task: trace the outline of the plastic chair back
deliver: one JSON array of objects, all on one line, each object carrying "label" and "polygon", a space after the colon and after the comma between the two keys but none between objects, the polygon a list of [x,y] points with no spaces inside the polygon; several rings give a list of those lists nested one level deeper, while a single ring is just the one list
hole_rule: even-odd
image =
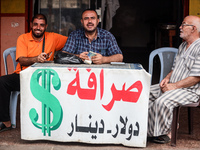
[{"label": "plastic chair back", "polygon": [[[13,128],[16,128],[16,118],[17,102],[18,96],[20,92],[18,91],[12,91],[10,97],[10,115],[11,123]],[[8,55],[10,55],[12,59],[14,67],[14,71],[15,70],[17,65],[16,58],[16,47],[12,47],[7,49],[3,52],[3,56],[5,68],[5,72],[6,76],[8,74],[7,59]]]},{"label": "plastic chair back", "polygon": [[[174,60],[177,54],[178,50],[177,48],[167,47],[162,47],[164,48],[160,48],[156,49],[150,53],[149,60],[149,72],[152,76],[153,74],[153,60],[156,55],[158,55],[160,60],[161,67],[160,76],[159,82],[161,82],[164,77],[170,72],[173,65]],[[151,81],[152,83],[152,79],[151,77]]]},{"label": "plastic chair back", "polygon": [[14,67],[14,71],[16,69],[17,63],[15,59],[16,59],[16,47],[12,47],[7,49],[3,52],[3,56],[5,68],[5,74],[7,75],[8,74],[7,59],[8,55],[10,55],[12,59]]}]

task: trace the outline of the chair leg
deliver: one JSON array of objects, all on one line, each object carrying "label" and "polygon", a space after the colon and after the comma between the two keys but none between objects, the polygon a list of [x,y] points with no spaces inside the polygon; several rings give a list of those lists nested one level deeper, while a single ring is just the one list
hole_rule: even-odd
[{"label": "chair leg", "polygon": [[17,91],[13,91],[12,93],[11,91],[10,102],[10,116],[12,127],[12,128],[16,128],[16,115],[17,107],[17,103],[19,92]]},{"label": "chair leg", "polygon": [[188,126],[189,134],[193,134],[193,108],[188,107]]},{"label": "chair leg", "polygon": [[171,146],[176,146],[177,134],[177,127],[179,119],[179,115],[180,107],[175,107],[173,111],[173,119],[171,129]]}]

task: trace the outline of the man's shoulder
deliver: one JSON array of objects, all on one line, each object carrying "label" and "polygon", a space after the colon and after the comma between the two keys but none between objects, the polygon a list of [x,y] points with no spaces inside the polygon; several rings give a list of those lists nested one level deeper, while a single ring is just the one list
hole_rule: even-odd
[{"label": "man's shoulder", "polygon": [[79,36],[84,34],[84,32],[83,28],[80,28],[74,31],[72,31],[70,35],[73,34],[71,35],[75,35]]},{"label": "man's shoulder", "polygon": [[54,32],[45,32],[45,38],[54,39],[67,39],[68,37]]},{"label": "man's shoulder", "polygon": [[74,31],[71,32],[69,36],[70,37],[72,37],[76,39],[80,39],[84,37],[84,31],[81,27],[80,29],[78,29]]},{"label": "man's shoulder", "polygon": [[31,33],[29,32],[27,33],[22,34],[17,38],[19,39],[28,40],[32,39]]},{"label": "man's shoulder", "polygon": [[104,29],[98,27],[97,29],[100,33],[105,34],[110,34],[112,33]]},{"label": "man's shoulder", "polygon": [[53,32],[45,32],[45,36],[63,36],[63,35]]},{"label": "man's shoulder", "polygon": [[106,30],[101,28],[97,28],[99,35],[101,38],[110,38],[114,37],[112,33]]}]

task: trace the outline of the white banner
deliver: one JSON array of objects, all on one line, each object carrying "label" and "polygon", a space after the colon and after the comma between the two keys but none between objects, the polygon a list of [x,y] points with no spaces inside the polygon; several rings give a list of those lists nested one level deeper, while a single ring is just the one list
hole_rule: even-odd
[{"label": "white banner", "polygon": [[148,105],[150,82],[150,75],[143,69],[116,69],[84,68],[34,67],[30,67],[20,73],[21,87],[21,138],[25,140],[47,140],[68,142],[103,143],[122,144],[127,146],[140,147],[146,147],[147,129]]}]

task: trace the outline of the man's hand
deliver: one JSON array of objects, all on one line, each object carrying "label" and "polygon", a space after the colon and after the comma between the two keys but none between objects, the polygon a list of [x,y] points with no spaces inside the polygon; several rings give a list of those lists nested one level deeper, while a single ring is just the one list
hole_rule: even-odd
[{"label": "man's hand", "polygon": [[[160,82],[160,87],[163,93],[164,92],[165,92],[169,90],[172,90],[173,87],[171,87],[171,82],[169,86],[169,82],[172,72],[174,71],[171,70],[169,74]],[[176,86],[176,88],[177,88],[177,87]]]},{"label": "man's hand", "polygon": [[174,90],[177,89],[176,83],[168,83],[170,84],[165,84],[165,86],[163,87],[161,87],[161,89],[163,93],[170,90]]},{"label": "man's hand", "polygon": [[160,83],[160,84],[161,89],[163,87],[167,84],[169,83],[169,79],[168,78],[164,78]]},{"label": "man's hand", "polygon": [[38,54],[37,61],[37,62],[44,63],[46,60],[48,56],[47,54],[43,52],[43,54],[42,52],[39,56]]},{"label": "man's hand", "polygon": [[[123,58],[123,55],[121,54],[117,54],[110,56],[102,56],[101,54],[97,53],[96,54],[96,55],[91,57],[91,61],[95,64],[103,64],[113,62],[122,62]],[[90,60],[88,56],[88,52],[84,52],[79,55],[79,56],[83,61],[86,60]]]},{"label": "man's hand", "polygon": [[33,57],[19,57],[19,59],[18,60],[21,66],[29,66],[37,62],[43,63],[44,62],[45,62],[48,56],[46,53],[42,53],[37,56]]},{"label": "man's hand", "polygon": [[87,54],[88,54],[88,52],[84,52],[80,54],[79,57],[84,61],[85,60],[89,60],[89,58]]},{"label": "man's hand", "polygon": [[102,64],[103,62],[103,56],[101,54],[97,53],[94,57],[93,55],[91,59],[94,64]]}]

